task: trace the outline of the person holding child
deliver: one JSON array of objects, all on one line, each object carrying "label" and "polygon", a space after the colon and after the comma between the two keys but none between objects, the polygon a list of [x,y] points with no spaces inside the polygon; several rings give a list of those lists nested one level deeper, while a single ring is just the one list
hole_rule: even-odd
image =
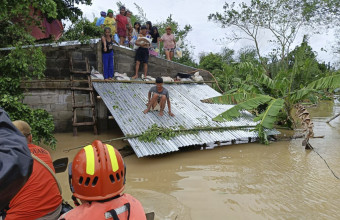
[{"label": "person holding child", "polygon": [[135,61],[136,59],[135,76],[131,77],[134,79],[138,78],[138,73],[140,65],[140,63],[143,63],[144,67],[144,76],[146,79],[148,67],[149,51],[149,50],[151,43],[151,37],[148,33],[147,35],[147,30],[146,26],[143,25],[141,28],[141,32],[138,36],[138,38],[136,42],[135,41],[135,45],[139,47],[136,52]]}]

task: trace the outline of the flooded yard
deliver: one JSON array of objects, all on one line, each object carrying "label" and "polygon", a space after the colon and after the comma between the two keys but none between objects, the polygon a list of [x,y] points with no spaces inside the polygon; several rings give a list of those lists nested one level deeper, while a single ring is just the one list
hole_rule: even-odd
[{"label": "flooded yard", "polygon": [[[146,212],[154,211],[157,219],[222,219],[340,219],[340,180],[335,177],[327,166],[325,160],[336,175],[340,178],[340,116],[327,125],[326,121],[335,114],[340,112],[340,103],[328,101],[322,103],[318,107],[308,108],[315,126],[314,131],[316,136],[324,135],[324,138],[311,139],[310,143],[323,158],[313,151],[306,151],[301,144],[301,139],[275,142],[268,145],[264,145],[256,143],[233,145],[218,147],[213,149],[180,151],[175,153],[138,159],[135,155],[128,156],[124,158],[127,168],[127,180],[125,192],[133,195],[141,201]],[[104,140],[123,136],[120,130],[107,131],[96,137],[89,132],[79,132],[78,137],[73,137],[71,133],[60,133],[56,134],[58,142],[56,151],[50,151],[54,159],[68,156],[71,162],[77,150],[64,153],[63,149],[84,145],[96,139]],[[56,174],[63,187],[63,198],[72,204],[68,181],[67,173]],[[125,140],[110,143],[115,147],[121,148],[128,144]]]}]

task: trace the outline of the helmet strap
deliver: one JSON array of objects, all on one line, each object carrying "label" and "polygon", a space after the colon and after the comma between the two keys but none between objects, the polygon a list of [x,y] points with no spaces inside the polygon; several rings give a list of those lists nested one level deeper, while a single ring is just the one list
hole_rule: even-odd
[{"label": "helmet strap", "polygon": [[71,196],[73,197],[71,197],[73,201],[75,206],[79,206],[80,204],[77,198],[73,195]]}]

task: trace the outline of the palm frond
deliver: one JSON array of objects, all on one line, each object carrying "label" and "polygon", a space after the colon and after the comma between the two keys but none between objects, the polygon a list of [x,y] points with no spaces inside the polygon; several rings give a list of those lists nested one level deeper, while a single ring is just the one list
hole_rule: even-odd
[{"label": "palm frond", "polygon": [[333,89],[340,88],[340,74],[335,74],[337,75],[327,76],[329,77],[324,77],[315,81],[311,82],[306,88],[311,89],[317,89],[315,90],[322,89]]},{"label": "palm frond", "polygon": [[235,92],[237,93],[228,94],[224,94],[224,95],[211,98],[202,100],[201,101],[205,103],[208,103],[213,104],[211,103],[220,104],[237,104],[240,102],[242,102],[250,98],[253,98],[259,95],[257,94],[252,94],[244,92]]},{"label": "palm frond", "polygon": [[264,104],[272,100],[273,98],[269,96],[265,95],[258,95],[257,93],[256,97],[251,98],[239,103],[233,107],[222,113],[213,119],[214,121],[218,121],[220,122],[228,120],[232,120],[233,118],[241,116],[239,111],[244,110],[251,110],[256,108],[260,105]]},{"label": "palm frond", "polygon": [[263,72],[260,72],[257,74],[257,78],[259,79],[256,80],[257,82],[262,84],[266,86],[271,89],[275,88],[274,87],[274,81],[267,75]]},{"label": "palm frond", "polygon": [[294,92],[291,94],[290,99],[292,102],[294,104],[298,102],[303,100],[304,99],[313,92],[315,92],[315,90],[313,89],[304,88],[299,90],[298,90]]},{"label": "palm frond", "polygon": [[261,126],[265,128],[272,129],[277,119],[279,112],[284,106],[284,100],[279,98],[280,99],[274,99],[270,101],[265,111],[253,120],[256,121],[260,121],[259,126]]}]

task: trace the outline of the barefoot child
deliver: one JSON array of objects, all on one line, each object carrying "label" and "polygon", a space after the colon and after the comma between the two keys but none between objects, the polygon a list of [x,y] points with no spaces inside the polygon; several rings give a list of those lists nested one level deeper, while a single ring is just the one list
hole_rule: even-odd
[{"label": "barefoot child", "polygon": [[174,115],[171,111],[171,105],[169,97],[169,93],[167,89],[163,87],[163,80],[161,77],[157,77],[156,80],[156,86],[153,87],[149,90],[148,97],[147,109],[143,111],[145,115],[147,113],[151,110],[151,109],[159,111],[159,116],[163,116],[164,114],[164,110],[166,102],[167,102],[169,112],[169,115],[173,117]]}]

